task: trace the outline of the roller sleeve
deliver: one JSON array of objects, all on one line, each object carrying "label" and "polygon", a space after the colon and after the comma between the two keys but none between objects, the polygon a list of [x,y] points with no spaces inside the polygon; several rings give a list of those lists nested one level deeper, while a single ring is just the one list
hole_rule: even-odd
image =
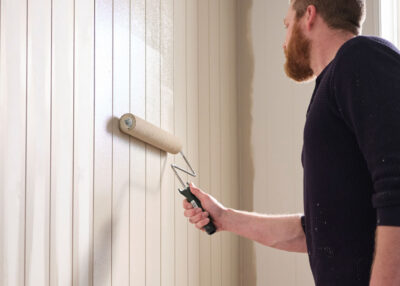
[{"label": "roller sleeve", "polygon": [[133,114],[128,113],[123,115],[120,119],[120,127],[121,131],[125,133],[141,140],[145,142],[169,153],[176,154],[180,152],[182,148],[182,144],[177,137],[154,125]]}]

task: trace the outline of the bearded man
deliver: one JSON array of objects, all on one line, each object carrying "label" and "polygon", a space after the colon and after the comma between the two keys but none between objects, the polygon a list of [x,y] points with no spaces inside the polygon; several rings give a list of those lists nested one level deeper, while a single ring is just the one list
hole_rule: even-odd
[{"label": "bearded man", "polygon": [[282,215],[263,215],[226,208],[214,198],[191,184],[191,190],[200,200],[205,211],[195,208],[184,199],[185,216],[200,230],[212,219],[218,231],[230,231],[274,248],[294,252],[307,252],[316,286],[353,286],[360,285],[385,286],[400,285],[400,79],[400,52],[388,42],[379,38],[359,36],[365,13],[365,0],[292,0],[284,22],[287,32],[284,50],[286,56],[285,73],[299,83],[316,78],[315,88],[307,111],[302,158],[304,173],[304,214]]}]

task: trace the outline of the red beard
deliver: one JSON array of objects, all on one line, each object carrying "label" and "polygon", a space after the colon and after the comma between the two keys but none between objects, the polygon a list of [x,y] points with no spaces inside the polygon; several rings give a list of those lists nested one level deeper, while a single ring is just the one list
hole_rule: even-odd
[{"label": "red beard", "polygon": [[310,56],[311,42],[305,37],[300,28],[297,22],[294,25],[292,35],[287,47],[288,48],[284,50],[286,58],[286,62],[284,68],[287,76],[298,82],[303,82],[311,79],[314,74],[311,68],[310,63]]}]

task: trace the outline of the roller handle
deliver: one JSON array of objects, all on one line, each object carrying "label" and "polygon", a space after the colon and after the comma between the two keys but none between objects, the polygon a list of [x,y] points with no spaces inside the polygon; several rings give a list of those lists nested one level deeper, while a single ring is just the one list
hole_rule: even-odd
[{"label": "roller handle", "polygon": [[[199,207],[204,211],[204,209],[201,204],[200,200],[190,191],[190,187],[188,185],[184,190],[178,189],[180,193],[184,196],[185,196],[189,203],[191,203],[194,208]],[[205,231],[210,235],[211,235],[216,232],[216,228],[212,220],[211,216],[209,216],[210,222],[205,226],[204,227]]]}]

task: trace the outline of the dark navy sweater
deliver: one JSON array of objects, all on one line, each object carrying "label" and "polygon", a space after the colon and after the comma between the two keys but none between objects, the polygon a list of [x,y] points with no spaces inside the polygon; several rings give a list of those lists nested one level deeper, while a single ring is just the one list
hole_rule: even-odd
[{"label": "dark navy sweater", "polygon": [[304,213],[302,223],[306,236],[310,265],[317,286],[339,285],[344,286],[369,285],[374,249],[375,232],[377,225],[400,226],[400,55],[398,50],[388,42],[379,38],[359,36],[348,41],[340,48],[335,57],[317,78],[315,88],[307,113],[304,134],[302,161],[304,172]]}]

